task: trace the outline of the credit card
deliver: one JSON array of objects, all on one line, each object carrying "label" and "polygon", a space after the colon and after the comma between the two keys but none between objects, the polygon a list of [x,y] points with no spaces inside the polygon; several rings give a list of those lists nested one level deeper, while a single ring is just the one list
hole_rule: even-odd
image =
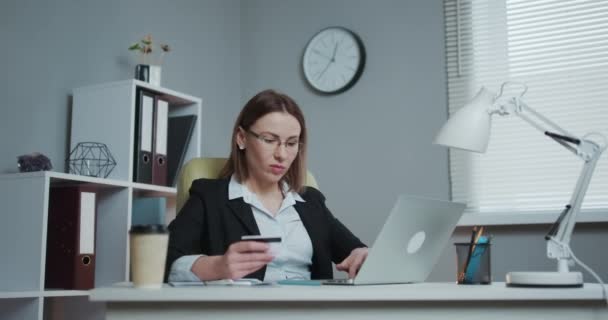
[{"label": "credit card", "polygon": [[281,237],[272,237],[257,235],[246,235],[241,237],[241,240],[246,241],[257,241],[261,242],[272,243],[281,242]]}]

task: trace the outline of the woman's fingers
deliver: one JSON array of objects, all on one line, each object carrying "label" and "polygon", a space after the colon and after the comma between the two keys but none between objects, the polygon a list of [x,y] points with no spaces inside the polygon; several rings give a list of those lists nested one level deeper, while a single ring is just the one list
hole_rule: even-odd
[{"label": "woman's fingers", "polygon": [[243,263],[234,264],[229,266],[230,269],[228,278],[233,279],[239,279],[260,269],[268,263],[262,262],[245,262]]},{"label": "woman's fingers", "polygon": [[349,269],[351,262],[352,258],[352,254],[351,254],[340,263],[336,265],[336,268],[340,271],[346,271]]},{"label": "woman's fingers", "polygon": [[237,279],[258,270],[270,262],[271,262],[274,257],[269,252],[269,245],[263,242],[249,241],[241,241],[231,245],[225,255],[225,258],[228,277],[232,279]]},{"label": "woman's fingers", "polygon": [[274,257],[269,253],[242,253],[234,256],[232,262],[237,263],[256,262],[260,262],[267,263],[273,260]]},{"label": "woman's fingers", "polygon": [[240,253],[249,252],[264,252],[269,250],[269,245],[265,243],[256,241],[240,241],[233,244],[229,247],[229,251],[233,250]]},{"label": "woman's fingers", "polygon": [[368,248],[358,248],[353,250],[349,256],[343,260],[340,264],[336,265],[336,268],[341,271],[347,272],[350,278],[354,278],[367,257],[368,252]]},{"label": "woman's fingers", "polygon": [[265,243],[258,242],[252,241],[242,241],[231,245],[227,253],[228,257],[229,263],[254,262],[262,262],[269,263],[273,258],[269,251],[269,246]]},{"label": "woman's fingers", "polygon": [[354,256],[355,261],[354,262],[351,266],[350,270],[349,271],[349,276],[353,278],[355,277],[367,257],[368,253],[368,249],[366,248],[359,248],[355,250],[356,252]]},{"label": "woman's fingers", "polygon": [[354,278],[356,275],[361,266],[363,261],[363,257],[361,255],[357,255],[354,260],[351,264],[348,271],[349,275],[349,278]]}]

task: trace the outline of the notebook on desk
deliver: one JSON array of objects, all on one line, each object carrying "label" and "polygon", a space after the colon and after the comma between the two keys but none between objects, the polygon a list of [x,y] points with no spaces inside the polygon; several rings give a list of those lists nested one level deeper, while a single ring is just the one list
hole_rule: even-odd
[{"label": "notebook on desk", "polygon": [[326,285],[392,284],[403,283],[424,282],[432,270],[445,246],[448,242],[453,231],[464,210],[465,205],[458,203],[411,196],[400,195],[373,245],[369,250],[367,258],[354,279],[343,279],[327,280],[322,283]]}]

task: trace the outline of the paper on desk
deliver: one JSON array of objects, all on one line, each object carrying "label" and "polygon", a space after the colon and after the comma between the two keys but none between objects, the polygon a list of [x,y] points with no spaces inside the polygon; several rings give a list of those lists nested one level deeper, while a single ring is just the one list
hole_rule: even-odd
[{"label": "paper on desk", "polygon": [[209,281],[183,281],[169,282],[170,285],[176,287],[181,287],[204,286],[249,286],[268,285],[273,284],[268,282],[264,282],[254,278],[243,278],[234,280],[230,279],[226,279]]}]

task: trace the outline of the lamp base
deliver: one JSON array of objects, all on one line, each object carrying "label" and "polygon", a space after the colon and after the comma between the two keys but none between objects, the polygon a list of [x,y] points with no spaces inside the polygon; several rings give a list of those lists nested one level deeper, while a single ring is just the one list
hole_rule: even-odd
[{"label": "lamp base", "polygon": [[581,272],[509,272],[506,276],[506,286],[523,287],[583,287],[583,277]]}]

